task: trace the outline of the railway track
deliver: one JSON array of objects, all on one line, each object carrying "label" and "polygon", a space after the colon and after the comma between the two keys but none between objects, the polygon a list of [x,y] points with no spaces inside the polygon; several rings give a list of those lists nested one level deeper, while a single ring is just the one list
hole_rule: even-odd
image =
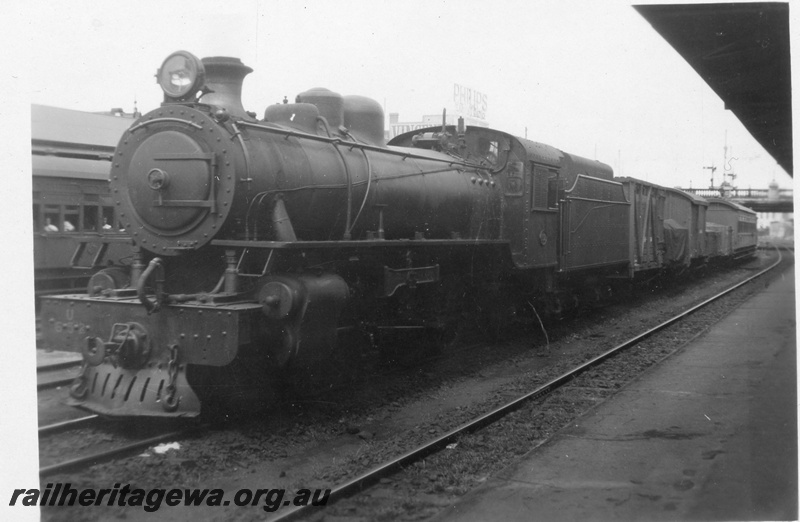
[{"label": "railway track", "polygon": [[[519,409],[524,405],[547,396],[592,369],[636,346],[658,333],[676,324],[749,283],[780,266],[783,258],[778,248],[778,260],[770,266],[718,293],[696,305],[621,343],[541,385],[472,420],[433,439],[362,474],[331,489],[327,505],[329,506],[339,501],[365,491],[377,483],[412,465],[446,448],[464,436],[485,428]],[[294,520],[310,515],[315,506],[290,507],[271,520],[278,521]],[[687,344],[704,333],[705,329],[681,344]],[[670,357],[671,353],[662,358]]]},{"label": "railway track", "polygon": [[[37,410],[38,424],[44,428],[48,425],[53,425],[79,417],[86,414],[64,404],[67,394],[67,390],[80,371],[80,361],[60,353],[37,353]],[[46,428],[44,432],[40,431],[40,436],[49,434]],[[55,428],[61,431],[68,428]]]},{"label": "railway track", "polygon": [[[427,443],[341,485],[332,491],[329,503],[346,498],[405,467],[442,449],[464,434],[476,431],[495,422],[526,403],[530,403],[535,398],[544,397],[588,370],[647,337],[668,326],[671,321],[665,321],[660,325],[650,329],[636,338],[621,344],[575,369],[556,378],[499,408],[494,409],[474,420],[431,440]],[[46,476],[80,470],[97,463],[116,459],[163,441],[180,439],[188,437],[192,431],[198,432],[198,426],[189,429],[172,431],[145,437],[96,452],[56,462],[48,463],[40,469],[41,476]],[[748,279],[673,318],[672,322],[679,320],[757,277],[761,276],[766,271],[762,271]],[[45,431],[40,434],[40,438],[65,430],[70,430],[77,426],[65,422],[63,427],[56,425],[41,428]],[[289,518],[304,516],[303,510],[297,513],[291,511],[280,515]],[[97,420],[79,420],[79,422],[89,424]]]},{"label": "railway track", "polygon": [[62,386],[68,385],[73,381],[80,371],[80,361],[68,361],[37,367],[37,390],[43,390],[55,388]]},{"label": "railway track", "polygon": [[[153,435],[140,437],[135,440],[113,443],[109,447],[105,447],[99,451],[93,451],[42,466],[38,471],[41,477],[74,471],[96,464],[119,458],[161,442],[178,439],[188,436],[197,426],[187,428],[167,431]],[[68,436],[70,432],[84,433],[77,430],[105,429],[114,425],[96,413],[40,426],[38,430],[40,445],[50,444],[53,438],[59,435]],[[41,381],[37,384],[39,392],[65,384],[69,384],[75,376],[63,378],[64,382],[52,379]],[[59,363],[45,367],[44,374],[73,369],[74,365],[70,363]],[[77,411],[70,407],[69,412],[73,413]],[[100,446],[109,446],[103,442]],[[58,418],[65,418],[62,414]]]},{"label": "railway track", "polygon": [[[39,470],[40,477],[76,471],[93,465],[129,455],[135,452],[162,442],[184,438],[188,436],[199,428],[195,425],[184,428],[165,431],[152,435],[153,430],[148,427],[141,427],[147,435],[131,440],[110,443],[110,445],[104,442],[99,444],[103,449],[96,451],[92,451],[41,466]],[[40,445],[51,443],[52,439],[57,436],[69,436],[70,432],[78,433],[77,437],[84,438],[88,432],[78,430],[98,430],[113,431],[106,428],[123,426],[95,414],[84,415],[84,416],[40,426],[38,430]]]},{"label": "railway track", "polygon": [[[128,455],[134,452],[168,440],[173,440],[183,438],[189,435],[193,429],[188,428],[181,430],[171,431],[154,436],[119,445],[102,451],[94,452],[45,466],[39,468],[39,477],[43,477],[60,473],[68,472],[111,460],[118,457]],[[79,420],[85,421],[86,417]],[[51,429],[56,426],[50,426]],[[63,429],[70,429],[66,427]]]},{"label": "railway track", "polygon": [[64,431],[72,429],[82,428],[90,425],[96,422],[100,419],[99,415],[93,415],[95,414],[77,418],[38,427],[38,434],[40,438]]}]

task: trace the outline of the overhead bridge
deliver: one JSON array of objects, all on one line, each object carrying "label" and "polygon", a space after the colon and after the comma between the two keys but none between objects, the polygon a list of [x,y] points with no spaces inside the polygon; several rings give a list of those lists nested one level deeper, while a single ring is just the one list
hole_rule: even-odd
[{"label": "overhead bridge", "polygon": [[721,189],[709,189],[683,188],[681,190],[706,198],[723,198],[747,207],[757,212],[770,213],[793,213],[793,189],[778,189],[774,188],[766,189],[726,189],[724,195]]}]

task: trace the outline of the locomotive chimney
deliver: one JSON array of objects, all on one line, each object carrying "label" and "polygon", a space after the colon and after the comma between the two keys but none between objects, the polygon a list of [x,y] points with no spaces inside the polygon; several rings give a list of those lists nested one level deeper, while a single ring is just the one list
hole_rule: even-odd
[{"label": "locomotive chimney", "polygon": [[229,57],[211,57],[202,59],[206,77],[206,85],[210,91],[202,96],[199,102],[224,107],[233,117],[249,118],[242,104],[241,97],[243,80],[246,75],[254,70],[243,64],[240,59]]}]

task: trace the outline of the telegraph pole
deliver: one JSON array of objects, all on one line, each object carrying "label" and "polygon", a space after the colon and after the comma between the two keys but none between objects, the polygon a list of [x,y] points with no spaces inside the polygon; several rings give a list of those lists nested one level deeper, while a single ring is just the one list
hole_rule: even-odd
[{"label": "telegraph pole", "polygon": [[711,170],[710,189],[714,190],[714,174],[717,168],[717,167],[712,164],[712,166],[706,166],[702,168],[705,170]]}]

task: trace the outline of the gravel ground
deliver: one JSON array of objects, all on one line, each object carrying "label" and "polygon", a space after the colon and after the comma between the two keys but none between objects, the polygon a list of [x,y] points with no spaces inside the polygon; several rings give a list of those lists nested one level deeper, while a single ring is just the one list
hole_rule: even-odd
[{"label": "gravel ground", "polygon": [[[284,488],[291,492],[300,488],[332,488],[541,384],[686,308],[755,272],[755,263],[687,283],[654,290],[648,295],[546,325],[550,356],[539,356],[546,339],[541,331],[519,332],[492,344],[463,337],[462,342],[441,356],[398,369],[367,362],[348,386],[331,388],[327,393],[291,396],[279,407],[236,420],[181,442],[181,449],[158,455],[152,451],[71,474],[49,477],[46,482],[70,482],[75,487],[112,488],[116,482],[134,488],[222,488],[230,497],[240,488]],[[493,425],[460,439],[454,446],[413,465],[361,495],[339,502],[312,516],[313,520],[422,520],[432,516],[520,456],[546,441],[554,432],[601,401],[719,319],[765,283],[758,282],[737,291],[736,295],[676,326],[605,365],[589,371],[567,387],[526,406]],[[161,507],[157,518],[169,520],[262,520],[270,514],[258,507]],[[98,506],[89,508],[45,508],[44,520],[152,520],[153,515],[138,507]],[[42,461],[83,448],[94,448],[106,438],[119,438],[127,428],[120,426],[109,431],[83,430],[41,444]]]}]

